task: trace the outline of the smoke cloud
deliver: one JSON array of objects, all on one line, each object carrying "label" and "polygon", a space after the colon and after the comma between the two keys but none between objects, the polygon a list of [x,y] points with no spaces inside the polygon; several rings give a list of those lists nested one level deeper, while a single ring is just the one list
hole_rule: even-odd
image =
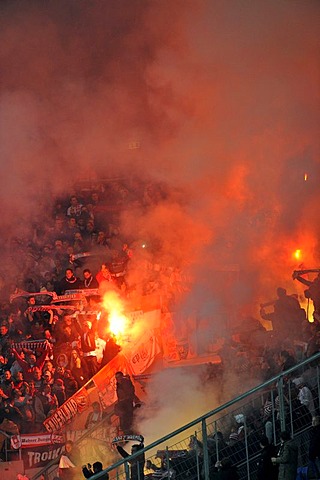
[{"label": "smoke cloud", "polygon": [[[75,181],[120,176],[133,177],[162,184],[162,201],[144,211],[134,208],[123,215],[121,230],[126,237],[152,239],[159,262],[184,269],[192,280],[192,291],[181,298],[180,313],[199,310],[212,317],[224,305],[253,314],[261,299],[272,297],[279,283],[292,292],[296,286],[291,279],[291,272],[298,265],[291,255],[298,247],[302,252],[302,261],[306,267],[319,267],[319,60],[319,24],[320,6],[318,1],[280,0],[239,2],[122,0],[103,2],[9,0],[1,2],[0,54],[1,74],[0,112],[2,239],[28,231],[34,219],[44,217],[55,196],[67,191],[71,194]],[[141,148],[129,149],[131,142],[138,142]]]}]

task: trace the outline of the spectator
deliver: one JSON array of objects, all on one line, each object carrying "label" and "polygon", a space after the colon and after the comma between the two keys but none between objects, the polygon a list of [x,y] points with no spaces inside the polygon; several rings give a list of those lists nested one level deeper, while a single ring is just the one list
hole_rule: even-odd
[{"label": "spectator", "polygon": [[75,379],[72,375],[70,370],[66,369],[65,369],[64,373],[63,378],[65,389],[66,397],[69,398],[76,393],[78,389],[78,385]]},{"label": "spectator", "polygon": [[115,413],[119,418],[120,428],[124,434],[128,434],[132,433],[133,415],[134,409],[135,391],[134,386],[129,376],[124,374],[119,370],[115,375],[117,383],[116,384],[117,402],[115,406]]},{"label": "spectator", "polygon": [[7,399],[1,397],[0,406],[0,429],[5,431],[8,433],[19,433],[21,430],[21,426],[23,419],[22,414],[18,408],[13,405],[13,400]]},{"label": "spectator", "polygon": [[99,366],[97,361],[96,348],[96,322],[97,324],[96,318],[91,322],[86,320],[80,328],[81,336],[80,334],[81,345],[81,349],[83,353],[82,361],[85,368],[88,373],[89,377],[93,376],[99,371]]},{"label": "spectator", "polygon": [[[94,462],[91,468],[91,464],[84,465],[82,468],[82,470],[83,474],[86,479],[89,478],[94,475],[103,471],[103,464],[100,462]],[[100,476],[99,478],[102,480],[107,480],[110,478],[109,477],[108,473],[104,473],[106,474]]]},{"label": "spectator", "polygon": [[92,428],[102,420],[102,414],[101,407],[99,402],[94,402],[93,401],[92,406],[93,411],[88,414],[85,425],[85,429],[90,429]]},{"label": "spectator", "polygon": [[0,384],[0,388],[5,395],[5,396],[10,397],[14,388],[14,384],[12,376],[10,370],[5,370],[4,375],[4,377],[1,383]]},{"label": "spectator", "polygon": [[69,217],[80,217],[81,215],[83,205],[79,202],[77,197],[74,194],[70,199],[70,205],[67,210],[66,215]]},{"label": "spectator", "polygon": [[65,402],[67,398],[64,384],[63,380],[60,378],[56,378],[58,379],[55,379],[53,384],[52,387],[52,393],[55,394],[58,402],[58,406],[60,406]]},{"label": "spectator", "polygon": [[221,461],[216,462],[214,471],[212,476],[212,480],[238,480],[239,476],[236,467],[233,466],[231,461],[230,458],[225,457],[227,458],[222,458]]},{"label": "spectator", "polygon": [[318,459],[318,465],[319,467],[320,455],[320,418],[319,416],[315,416],[312,420],[312,427],[310,432],[309,449],[309,460],[312,462],[316,462]]},{"label": "spectator", "polygon": [[270,459],[275,456],[276,452],[275,451],[275,447],[269,443],[269,439],[264,435],[260,440],[260,445],[261,449],[260,456],[258,463],[257,480],[278,480],[278,469],[274,465]]},{"label": "spectator", "polygon": [[109,288],[112,284],[113,280],[109,269],[107,265],[105,263],[101,265],[101,268],[99,272],[98,272],[96,276],[96,280],[98,281],[99,287],[103,290],[105,290]]},{"label": "spectator", "polygon": [[42,373],[40,368],[36,367],[35,368],[33,372],[33,379],[35,391],[38,392],[42,391],[44,383],[42,376]]},{"label": "spectator", "polygon": [[70,368],[72,375],[77,382],[79,388],[83,386],[89,379],[90,377],[86,368],[86,366],[85,362],[83,362],[77,349],[73,349],[71,352],[70,364]]},{"label": "spectator", "polygon": [[58,287],[58,294],[63,294],[68,290],[70,290],[81,289],[83,285],[81,280],[75,276],[72,269],[68,267],[65,271],[65,275],[60,281]]},{"label": "spectator", "polygon": [[45,411],[45,403],[43,398],[41,392],[37,391],[33,391],[32,400],[32,405],[34,412],[34,432],[39,433],[37,432],[41,432],[45,430],[43,423],[47,417],[47,415]]},{"label": "spectator", "polygon": [[99,286],[99,284],[96,278],[94,277],[89,269],[84,269],[83,272],[84,281],[83,279],[84,287],[84,289],[97,289]]},{"label": "spectator", "polygon": [[320,320],[320,271],[317,276],[313,281],[305,279],[302,275],[309,273],[309,270],[305,270],[301,271],[293,271],[293,279],[297,279],[300,282],[309,287],[305,292],[305,297],[312,300],[314,307],[314,316],[315,320]]},{"label": "spectator", "polygon": [[69,439],[65,444],[65,451],[63,455],[61,455],[59,465],[59,477],[63,480],[74,480],[78,479],[79,472],[80,468],[79,469],[80,461],[80,453],[78,449],[74,443]]},{"label": "spectator", "polygon": [[24,397],[21,391],[15,388],[12,395],[13,406],[19,409],[22,415],[21,426],[21,433],[34,433],[34,423],[35,417],[34,410],[32,406],[32,399],[28,392],[30,390],[26,390]]},{"label": "spectator", "polygon": [[290,433],[283,431],[280,435],[281,444],[278,452],[277,457],[272,457],[271,460],[274,465],[279,465],[279,469],[278,480],[296,480],[297,469],[298,463],[298,447],[295,441],[291,439]]},{"label": "spectator", "polygon": [[282,350],[280,354],[281,370],[281,371],[285,371],[292,367],[296,365],[296,361],[293,357],[288,351],[284,350]]},{"label": "spectator", "polygon": [[43,382],[43,386],[48,385],[52,386],[53,384],[53,376],[50,372],[50,371],[47,370],[43,372],[43,377],[42,375]]},{"label": "spectator", "polygon": [[9,332],[9,327],[7,323],[3,322],[0,326],[0,355],[5,356],[3,357],[8,357],[10,353],[10,350],[12,341]]},{"label": "spectator", "polygon": [[309,424],[316,413],[314,402],[312,394],[309,388],[304,381],[302,377],[298,377],[294,382],[298,388],[298,399],[301,405],[300,409],[302,414],[307,418],[309,418]]},{"label": "spectator", "polygon": [[30,379],[33,380],[33,373],[35,369],[40,369],[41,372],[47,355],[48,347],[45,343],[42,354],[37,358],[34,353],[29,354],[28,361],[24,360],[21,354],[19,354],[17,350],[13,347],[13,352],[17,361],[23,372],[23,376],[28,383]]},{"label": "spectator", "polygon": [[17,389],[22,391],[22,394],[25,390],[27,386],[28,388],[28,383],[24,381],[23,374],[21,371],[17,371],[13,376],[13,383],[14,389]]},{"label": "spectator", "polygon": [[[136,457],[129,461],[130,465],[130,480],[139,480],[144,478],[145,455],[144,453]],[[131,456],[144,448],[143,443],[139,443],[141,444],[136,444],[132,445],[131,449]],[[130,454],[122,447],[118,445],[117,448],[118,451],[123,458],[126,458],[130,456]]]}]

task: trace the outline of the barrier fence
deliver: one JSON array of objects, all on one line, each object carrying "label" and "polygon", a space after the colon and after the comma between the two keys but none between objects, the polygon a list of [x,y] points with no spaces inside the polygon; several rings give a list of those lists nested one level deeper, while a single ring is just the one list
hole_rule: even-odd
[{"label": "barrier fence", "polygon": [[[266,435],[275,445],[279,443],[280,432],[286,428],[299,443],[299,462],[303,465],[307,460],[308,429],[310,429],[312,416],[319,413],[320,383],[320,354],[317,354],[256,387],[161,438],[138,452],[109,466],[100,474],[93,475],[92,480],[97,480],[108,472],[110,480],[129,480],[131,468],[135,469],[137,480],[164,478],[182,480],[210,480],[215,462],[227,456],[237,468],[241,480],[254,479],[257,469],[257,461],[260,449],[259,440],[261,434]],[[111,458],[116,458],[120,455],[111,450],[109,429],[111,428],[110,419],[105,419],[97,428],[89,432],[76,443],[81,451],[88,454],[88,445],[95,445],[104,451],[104,464]],[[303,387],[305,396],[309,398],[309,405],[301,403]],[[57,473],[56,467],[52,475],[46,472],[47,479],[51,480]],[[125,443],[124,447],[128,452],[131,446]],[[145,463],[141,460],[145,455]],[[79,471],[79,478],[83,475]]]}]

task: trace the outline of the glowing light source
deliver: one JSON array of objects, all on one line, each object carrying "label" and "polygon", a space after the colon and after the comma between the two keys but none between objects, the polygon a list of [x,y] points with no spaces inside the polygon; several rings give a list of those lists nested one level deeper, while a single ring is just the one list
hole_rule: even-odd
[{"label": "glowing light source", "polygon": [[308,179],[308,174],[306,173],[304,173],[304,181],[307,181]]},{"label": "glowing light source", "polygon": [[302,254],[301,249],[296,249],[293,254],[293,257],[297,260],[301,260],[301,258]]},{"label": "glowing light source", "polygon": [[105,293],[103,300],[103,307],[108,311],[109,331],[119,339],[119,337],[123,336],[126,332],[129,326],[129,321],[124,312],[124,306],[122,301],[118,294],[113,291]]},{"label": "glowing light source", "polygon": [[112,334],[116,336],[122,335],[126,330],[128,324],[128,320],[126,316],[115,311],[112,311],[109,315],[109,329]]}]

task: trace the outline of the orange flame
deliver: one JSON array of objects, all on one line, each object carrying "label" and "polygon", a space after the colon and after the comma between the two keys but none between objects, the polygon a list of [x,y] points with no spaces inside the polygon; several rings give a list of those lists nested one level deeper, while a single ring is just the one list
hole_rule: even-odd
[{"label": "orange flame", "polygon": [[302,254],[301,249],[296,249],[293,254],[293,256],[297,261],[301,260]]},{"label": "orange flame", "polygon": [[308,179],[308,175],[306,172],[304,175],[304,181],[307,181]]},{"label": "orange flame", "polygon": [[109,331],[118,338],[124,335],[129,326],[129,321],[124,312],[124,307],[123,303],[121,299],[116,292],[112,291],[105,293],[103,300],[103,306],[108,312],[109,327]]}]

